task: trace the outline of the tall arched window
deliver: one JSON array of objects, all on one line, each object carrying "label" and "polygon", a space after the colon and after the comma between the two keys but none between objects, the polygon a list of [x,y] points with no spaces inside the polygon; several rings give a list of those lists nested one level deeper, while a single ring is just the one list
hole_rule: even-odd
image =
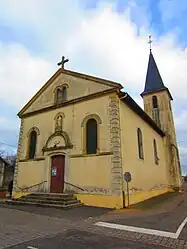
[{"label": "tall arched window", "polygon": [[67,100],[67,87],[64,86],[62,90],[62,102],[68,101]]},{"label": "tall arched window", "polygon": [[155,138],[153,141],[154,155],[155,164],[158,164],[158,159],[157,146]]},{"label": "tall arched window", "polygon": [[158,108],[158,103],[157,96],[153,96],[152,98],[152,102],[153,108]]},{"label": "tall arched window", "polygon": [[153,96],[152,99],[152,103],[153,107],[152,114],[153,119],[158,126],[160,126],[160,121],[159,112],[158,103],[157,96]]},{"label": "tall arched window", "polygon": [[143,147],[143,143],[142,132],[140,128],[138,128],[137,131],[138,145],[138,149],[139,157],[140,159],[144,159]]},{"label": "tall arched window", "polygon": [[86,150],[87,154],[96,154],[97,152],[97,121],[94,119],[89,119],[86,124]]},{"label": "tall arched window", "polygon": [[56,91],[56,103],[57,105],[61,103],[61,90],[58,88]]},{"label": "tall arched window", "polygon": [[35,156],[36,149],[37,137],[37,133],[34,129],[30,134],[29,141],[29,154],[28,152],[29,159],[33,159]]}]

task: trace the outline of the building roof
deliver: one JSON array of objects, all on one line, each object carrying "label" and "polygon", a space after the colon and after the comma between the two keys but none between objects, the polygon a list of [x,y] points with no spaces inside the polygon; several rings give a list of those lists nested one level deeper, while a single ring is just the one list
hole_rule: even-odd
[{"label": "building roof", "polygon": [[161,136],[164,137],[165,135],[165,134],[149,116],[144,111],[131,97],[128,93],[125,93],[121,92],[120,95],[121,98],[120,98],[123,102],[127,104],[128,107],[132,110],[140,117],[150,126]]},{"label": "building roof", "polygon": [[148,94],[157,92],[165,90],[167,91],[171,99],[173,99],[170,92],[168,88],[166,87],[165,86],[163,82],[157,66],[153,55],[151,51],[150,52],[148,64],[147,73],[146,78],[144,91],[141,94],[141,96]]}]

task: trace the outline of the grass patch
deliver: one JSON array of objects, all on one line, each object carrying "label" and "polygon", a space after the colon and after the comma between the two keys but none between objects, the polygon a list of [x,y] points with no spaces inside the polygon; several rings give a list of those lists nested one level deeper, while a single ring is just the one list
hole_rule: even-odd
[{"label": "grass patch", "polygon": [[153,197],[147,200],[134,204],[130,205],[131,206],[128,208],[137,209],[145,210],[154,208],[154,207],[162,204],[168,200],[169,200],[181,194],[177,192],[168,192],[163,194],[162,194],[158,196]]}]

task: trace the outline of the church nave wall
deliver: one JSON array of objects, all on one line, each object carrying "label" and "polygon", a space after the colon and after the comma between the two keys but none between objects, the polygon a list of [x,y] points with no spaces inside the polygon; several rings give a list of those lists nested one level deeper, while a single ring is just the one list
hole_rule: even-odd
[{"label": "church nave wall", "polygon": [[[122,102],[120,106],[121,114],[121,132],[122,154],[122,158],[123,172],[130,172],[132,176],[132,180],[129,186],[132,195],[137,193],[146,192],[153,191],[151,190],[167,189],[168,185],[168,178],[166,164],[164,145],[164,138],[162,137],[155,131],[143,120],[138,116],[127,106]],[[138,127],[141,131],[142,135],[143,158],[139,158],[138,149],[139,148],[138,141],[138,133],[137,135]],[[154,141],[155,139],[158,159],[159,160],[155,161],[154,148]],[[126,183],[124,187],[126,191]]]}]

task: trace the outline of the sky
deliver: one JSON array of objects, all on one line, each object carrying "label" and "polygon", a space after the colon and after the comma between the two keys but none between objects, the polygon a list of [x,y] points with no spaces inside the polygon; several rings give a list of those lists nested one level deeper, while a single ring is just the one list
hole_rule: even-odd
[{"label": "sky", "polygon": [[151,33],[153,39],[152,48],[153,54],[165,85],[169,88],[174,99],[172,104],[183,173],[187,172],[187,96],[186,92],[187,78],[187,0],[181,0],[179,5],[177,0],[78,0],[31,0],[0,0],[0,108],[0,149],[14,153],[17,145],[20,121],[16,114],[55,72],[58,68],[57,63],[63,54],[70,60],[66,65],[67,69],[105,78],[121,83],[126,91],[136,100],[139,105],[143,106],[140,94],[143,90],[145,81],[149,52],[148,37]]}]

